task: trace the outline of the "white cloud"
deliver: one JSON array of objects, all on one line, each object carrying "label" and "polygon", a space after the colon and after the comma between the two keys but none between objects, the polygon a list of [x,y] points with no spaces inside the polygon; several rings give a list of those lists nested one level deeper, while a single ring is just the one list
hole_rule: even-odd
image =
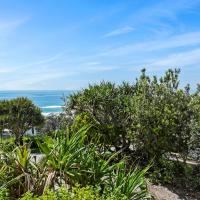
[{"label": "white cloud", "polygon": [[78,68],[76,68],[76,71],[80,73],[90,73],[101,72],[114,70],[118,68],[118,67],[111,65],[113,64],[104,63],[96,61],[91,61],[87,62],[80,62],[78,66]]},{"label": "white cloud", "polygon": [[[62,78],[68,77],[75,74],[71,73],[73,72],[66,73],[68,72],[50,71],[45,73],[41,73],[38,71],[39,72],[31,73],[26,73],[22,74],[22,73],[17,75],[14,80],[9,77],[3,82],[1,84],[0,89],[14,90],[23,89],[35,89],[39,86],[37,85],[44,85],[49,81],[53,81]],[[52,85],[51,87],[53,87]]]},{"label": "white cloud", "polygon": [[30,19],[26,17],[26,18],[10,19],[0,19],[0,37],[3,37],[9,35],[11,33],[23,24],[29,20]]},{"label": "white cloud", "polygon": [[200,56],[200,48],[196,48],[189,51],[185,51],[177,53],[173,53],[161,58],[154,59],[148,60],[143,60],[143,63],[140,62],[140,64],[129,64],[129,65],[128,69],[131,71],[138,71],[143,68],[147,68],[149,72],[150,71],[155,71],[166,70],[170,68],[174,68],[193,67],[199,67],[200,59],[199,54]]},{"label": "white cloud", "polygon": [[97,72],[110,71],[117,69],[117,67],[111,66],[102,65],[100,66],[87,66],[83,67],[83,71],[85,71],[91,73]]},{"label": "white cloud", "polygon": [[14,72],[16,69],[17,68],[5,67],[0,67],[0,76],[2,74]]},{"label": "white cloud", "polygon": [[92,66],[102,64],[99,62],[89,62],[85,63],[85,65]]},{"label": "white cloud", "polygon": [[183,11],[185,12],[189,11],[188,12],[194,11],[196,7],[200,4],[200,0],[191,0],[193,1],[185,0],[175,0],[177,1],[171,0],[165,0],[161,1],[157,1],[159,2],[155,4],[150,4],[150,6],[145,7],[142,9],[140,9],[132,15],[129,19],[130,21],[135,20],[133,24],[137,24],[141,25],[143,23],[151,23],[151,25],[159,25],[163,19],[167,19],[167,21],[171,20],[172,21],[176,21],[178,17],[178,14]]},{"label": "white cloud", "polygon": [[37,66],[42,66],[48,64],[50,64],[56,61],[58,61],[63,57],[64,53],[65,52],[62,52],[58,53],[56,55],[50,56],[46,58],[40,60],[34,61],[31,62],[24,65],[25,66],[20,66],[21,69],[22,67],[25,68],[32,66],[36,67]]},{"label": "white cloud", "polygon": [[164,58],[161,58],[157,60],[155,60],[151,63],[149,63],[149,66],[156,67],[182,67],[187,66],[189,67],[195,65],[199,65],[200,61],[200,48],[199,48],[188,51],[174,54],[172,54]]},{"label": "white cloud", "polygon": [[114,30],[105,34],[103,37],[105,38],[109,37],[116,36],[128,33],[134,31],[134,28],[130,26],[124,26],[124,27],[117,29]]},{"label": "white cloud", "polygon": [[140,52],[156,51],[165,49],[169,49],[181,47],[195,46],[200,44],[200,31],[196,31],[198,32],[191,32],[173,36],[167,37],[161,40],[148,41],[146,42],[136,43],[125,45],[119,47],[113,48],[111,48],[106,51],[102,53],[102,55],[115,56],[129,54]]}]

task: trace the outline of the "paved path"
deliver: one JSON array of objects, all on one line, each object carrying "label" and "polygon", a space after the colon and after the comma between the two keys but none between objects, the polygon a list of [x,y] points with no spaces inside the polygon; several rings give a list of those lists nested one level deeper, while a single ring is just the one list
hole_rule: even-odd
[{"label": "paved path", "polygon": [[[173,153],[168,159],[172,161],[178,161],[184,163],[184,160],[181,158],[180,159],[180,155],[175,153]],[[200,165],[200,162],[199,161],[191,160],[186,160],[186,162],[185,163],[191,165]]]},{"label": "paved path", "polygon": [[[186,164],[195,165],[200,165],[200,162],[195,161],[191,160],[186,160]],[[178,158],[170,157],[169,160],[174,161],[178,161],[184,163],[184,160],[180,158]]]}]

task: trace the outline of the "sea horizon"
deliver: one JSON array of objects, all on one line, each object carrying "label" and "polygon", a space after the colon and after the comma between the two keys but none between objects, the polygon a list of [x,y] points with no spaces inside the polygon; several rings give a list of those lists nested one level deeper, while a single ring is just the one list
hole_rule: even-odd
[{"label": "sea horizon", "polygon": [[43,115],[47,116],[48,115],[52,113],[54,113],[54,114],[62,112],[62,109],[64,105],[63,97],[67,97],[74,92],[76,91],[74,90],[0,90],[0,100],[17,98],[18,97],[26,97],[33,101],[34,104],[38,106],[41,110]]}]

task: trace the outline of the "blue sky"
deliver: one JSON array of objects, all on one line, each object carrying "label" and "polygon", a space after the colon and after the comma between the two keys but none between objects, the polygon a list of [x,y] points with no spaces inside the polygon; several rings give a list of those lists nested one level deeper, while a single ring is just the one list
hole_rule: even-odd
[{"label": "blue sky", "polygon": [[166,69],[178,67],[181,68],[181,81],[182,85],[189,83],[194,87],[199,82],[200,72],[200,0],[106,0],[17,0],[0,0],[0,90],[31,89],[79,89],[88,85],[88,83],[95,83],[105,79],[119,83],[124,80],[133,82],[140,73],[140,70],[145,67],[150,75],[156,75],[160,76]]}]

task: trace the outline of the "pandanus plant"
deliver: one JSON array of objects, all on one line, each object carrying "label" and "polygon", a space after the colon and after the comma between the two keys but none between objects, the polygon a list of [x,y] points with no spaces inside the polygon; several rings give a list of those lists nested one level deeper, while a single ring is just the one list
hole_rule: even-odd
[{"label": "pandanus plant", "polygon": [[49,174],[49,187],[57,185],[61,186],[63,183],[69,187],[77,183],[81,184],[83,186],[88,185],[92,185],[100,183],[104,178],[108,177],[111,172],[116,166],[117,164],[110,165],[110,161],[118,154],[113,155],[107,160],[101,158],[100,154],[94,144],[86,144],[87,132],[90,127],[86,126],[82,128],[76,133],[72,134],[65,132],[65,137],[63,137],[63,132],[60,132],[60,136],[56,139],[46,138],[45,143],[37,142],[43,154],[45,154],[45,162],[48,166]]},{"label": "pandanus plant", "polygon": [[142,199],[147,199],[148,194],[145,182],[144,175],[147,169],[141,171],[137,169],[129,172],[125,166],[125,161],[117,162],[118,153],[107,156],[107,152],[100,152],[98,148],[96,148],[96,143],[88,143],[87,138],[87,132],[90,127],[86,126],[81,129],[77,133],[72,133],[68,131],[61,131],[57,132],[57,137],[54,139],[46,137],[43,142],[38,141],[38,145],[43,155],[42,159],[35,163],[31,156],[29,145],[19,146],[10,151],[4,152],[1,156],[5,159],[1,159],[0,166],[0,175],[2,175],[7,171],[8,177],[4,184],[0,184],[0,191],[4,188],[8,189],[11,197],[18,198],[27,192],[39,196],[43,194],[46,189],[49,189],[55,191],[62,186],[63,187],[68,188],[68,193],[77,183],[81,188],[89,185],[96,188],[97,187],[101,196],[104,200],[104,195],[110,197],[123,197],[123,199],[133,199],[137,200]]},{"label": "pandanus plant", "polygon": [[31,161],[30,151],[26,145],[22,146],[19,146],[15,148],[10,152],[5,152],[1,155],[3,159],[3,165],[7,170],[7,175],[11,177],[10,180],[6,181],[5,182],[1,187],[2,188],[9,188],[10,192],[15,196],[19,196],[25,192],[31,190],[33,179],[32,181],[33,167],[34,169],[33,164]]},{"label": "pandanus plant", "polygon": [[[63,183],[69,186],[71,183],[72,185],[71,181],[74,177],[78,175],[79,171],[80,162],[81,156],[80,158],[81,151],[85,150],[84,141],[85,136],[86,138],[86,133],[88,129],[87,127],[84,127],[75,134],[70,134],[68,131],[64,132],[60,132],[60,135],[55,139],[54,139],[47,137],[43,143],[39,142],[38,140],[38,145],[41,151],[45,156],[44,157],[44,163],[48,168],[48,182],[46,183],[46,187],[55,187],[56,185],[61,186]],[[65,134],[64,138],[63,134]]]},{"label": "pandanus plant", "polygon": [[144,178],[146,173],[150,167],[150,166],[147,167],[142,170],[136,167],[135,168],[133,171],[127,171],[125,165],[121,165],[121,169],[120,167],[117,171],[113,171],[112,177],[113,177],[107,185],[107,194],[108,192],[110,193],[114,196],[120,196],[120,193],[125,199],[132,200],[144,200],[151,199],[151,195],[148,192],[148,190],[145,178]]},{"label": "pandanus plant", "polygon": [[40,148],[45,155],[45,162],[48,167],[50,172],[48,177],[49,183],[49,187],[55,186],[57,184],[58,186],[65,185],[70,188],[76,184],[83,186],[91,185],[96,186],[100,186],[101,193],[109,193],[113,196],[119,196],[125,199],[137,200],[144,199],[150,199],[148,192],[147,187],[144,176],[149,167],[142,170],[136,168],[136,169],[132,171],[127,170],[125,164],[125,160],[118,162],[114,162],[114,158],[115,159],[119,153],[111,154],[109,158],[105,159],[105,152],[101,153],[99,152],[94,144],[88,144],[86,141],[87,135],[87,131],[89,127],[84,127],[76,133],[70,135],[68,131],[64,137],[62,131],[60,134],[60,139],[59,137],[55,140],[47,138],[44,143],[39,143]]},{"label": "pandanus plant", "polygon": [[29,145],[25,144],[25,145],[16,147],[11,151],[7,151],[1,152],[1,165],[0,174],[2,178],[6,173],[6,176],[2,184],[0,184],[0,189],[8,189],[10,196],[17,198],[19,197],[26,192],[30,191],[31,192],[35,194],[41,194],[43,193],[45,189],[46,175],[46,168],[41,168],[41,164],[39,163],[36,164],[31,156]]}]

